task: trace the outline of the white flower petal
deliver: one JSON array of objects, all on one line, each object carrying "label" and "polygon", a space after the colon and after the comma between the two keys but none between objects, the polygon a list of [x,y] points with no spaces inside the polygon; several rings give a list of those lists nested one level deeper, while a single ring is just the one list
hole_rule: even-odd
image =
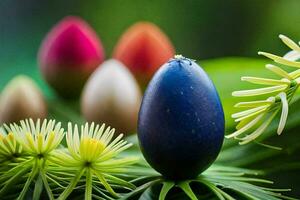
[{"label": "white flower petal", "polygon": [[282,104],[282,111],[280,120],[279,125],[277,131],[277,132],[279,136],[282,132],[285,126],[287,120],[288,114],[288,102],[286,96],[287,95],[283,92],[281,92],[278,96],[280,97]]},{"label": "white flower petal", "polygon": [[267,69],[280,76],[288,79],[290,80],[294,79],[292,77],[292,75],[291,75],[287,72],[281,68],[277,66],[271,64],[267,64],[266,67]]},{"label": "white flower petal", "polygon": [[253,108],[247,110],[232,114],[231,118],[232,117],[233,118],[238,118],[246,116],[251,114],[256,113],[256,112],[268,107],[269,107],[268,105],[265,105],[261,106]]},{"label": "white flower petal", "polygon": [[292,40],[286,36],[281,34],[280,33],[279,37],[285,44],[293,50],[299,52],[300,52],[300,47],[296,44],[298,43],[296,43]]},{"label": "white flower petal", "polygon": [[288,66],[300,68],[300,62],[292,61],[289,60],[285,58],[283,58],[279,56],[272,54],[264,52],[258,52],[259,55],[262,55],[271,59],[280,64],[286,65]]},{"label": "white flower petal", "polygon": [[243,141],[239,142],[240,145],[242,145],[246,144],[254,140],[258,137],[259,137],[272,121],[275,116],[278,113],[276,112],[275,112],[265,121],[253,132],[251,134],[239,139]]},{"label": "white flower petal", "polygon": [[268,87],[263,88],[255,89],[246,90],[236,91],[231,94],[234,96],[240,97],[255,96],[262,95],[272,93],[282,91],[284,90],[289,86],[285,85],[280,85],[276,86]]},{"label": "white flower petal", "polygon": [[229,138],[240,136],[238,135],[242,134],[251,128],[258,123],[260,119],[265,115],[263,114],[261,114],[259,115],[247,124],[238,130],[233,133],[224,137]]},{"label": "white flower petal", "polygon": [[294,79],[299,78],[300,74],[300,69],[299,69],[295,71],[294,71],[290,73],[289,73],[292,78]]},{"label": "white flower petal", "polygon": [[283,56],[283,58],[284,58],[291,61],[296,61],[300,59],[300,52],[299,51],[295,51],[293,50],[291,51],[290,51]]},{"label": "white flower petal", "polygon": [[261,78],[257,77],[242,77],[241,80],[244,81],[245,81],[256,84],[269,85],[277,85],[288,84],[286,85],[290,84],[290,81],[287,79],[276,80],[276,79]]}]

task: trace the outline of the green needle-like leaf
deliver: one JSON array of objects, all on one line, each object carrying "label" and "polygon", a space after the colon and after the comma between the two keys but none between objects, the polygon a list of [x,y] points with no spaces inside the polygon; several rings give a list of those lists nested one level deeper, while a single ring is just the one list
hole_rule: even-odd
[{"label": "green needle-like leaf", "polygon": [[23,200],[28,190],[30,185],[34,179],[38,172],[38,168],[35,164],[32,170],[29,174],[29,177],[28,177],[26,182],[18,198],[16,199],[19,200]]},{"label": "green needle-like leaf", "polygon": [[85,169],[83,169],[79,171],[72,180],[68,186],[64,191],[58,198],[58,200],[64,200],[69,196],[76,186],[82,176],[85,172]]},{"label": "green needle-like leaf", "polygon": [[136,187],[135,185],[122,179],[112,175],[106,174],[103,175],[109,180],[109,181],[118,185],[121,185],[127,188],[131,189],[135,189]]},{"label": "green needle-like leaf", "polygon": [[159,200],[164,200],[167,194],[170,190],[175,185],[176,184],[172,182],[164,182],[159,196]]},{"label": "green needle-like leaf", "polygon": [[32,200],[39,200],[42,192],[43,190],[43,182],[41,174],[40,173],[37,179],[35,184],[34,189]]},{"label": "green needle-like leaf", "polygon": [[133,191],[126,194],[121,197],[120,196],[120,200],[126,200],[136,196],[140,194],[148,188],[156,184],[157,184],[161,183],[161,179],[156,178],[158,177],[153,177],[153,179],[152,180],[148,180],[142,185],[138,187],[134,190]]},{"label": "green needle-like leaf", "polygon": [[99,173],[96,171],[94,171],[95,174],[103,185],[107,190],[108,191],[115,197],[118,197],[118,194],[114,191],[110,185],[103,176],[103,175]]},{"label": "green needle-like leaf", "polygon": [[[9,179],[9,180],[5,182],[5,184],[1,190],[0,191],[0,196],[4,196],[10,188],[14,186],[14,184],[18,182],[18,181],[23,175],[27,173],[30,168],[30,163],[26,163],[26,164],[20,166],[24,166],[22,168],[19,166],[16,168],[20,168],[20,171],[19,171],[10,178]],[[7,174],[4,175],[7,176]]]},{"label": "green needle-like leaf", "polygon": [[186,194],[188,196],[192,199],[190,200],[196,200],[198,199],[192,190],[189,184],[190,181],[182,181],[184,182],[180,182],[178,185]]},{"label": "green needle-like leaf", "polygon": [[40,170],[40,175],[42,179],[43,183],[44,186],[47,192],[48,196],[50,200],[54,200],[53,194],[50,187],[48,182],[47,177],[43,169]]}]

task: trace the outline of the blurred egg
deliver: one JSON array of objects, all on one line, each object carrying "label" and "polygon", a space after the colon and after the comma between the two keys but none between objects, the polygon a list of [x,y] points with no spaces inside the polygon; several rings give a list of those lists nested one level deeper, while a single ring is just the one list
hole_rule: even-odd
[{"label": "blurred egg", "polygon": [[56,26],[54,26],[43,41],[39,51],[39,63],[41,72],[48,83],[59,95],[65,98],[75,98],[80,96],[83,87],[90,74],[103,62],[104,56],[104,51],[100,40],[94,31],[85,21],[78,17],[70,16],[60,21]]},{"label": "blurred egg", "polygon": [[151,23],[147,22],[139,22],[130,27],[121,37],[114,50],[113,57],[118,60],[119,60],[125,64],[135,76],[141,86],[145,87],[159,67],[164,63],[174,56],[174,48],[167,36],[155,25]]},{"label": "blurred egg", "polygon": [[133,76],[130,72],[123,64],[116,60],[111,59],[105,62],[91,75],[84,88],[81,100],[81,107],[82,113],[86,120],[90,122],[100,123],[104,123],[116,129],[118,133],[122,133],[126,134],[135,132],[137,124],[137,117],[141,99],[141,93],[137,83]]},{"label": "blurred egg", "polygon": [[42,119],[47,116],[47,108],[46,103],[42,94],[35,82],[30,78],[23,75],[19,75],[14,78],[6,85],[1,94],[0,99],[0,123],[7,123],[18,122],[23,119],[27,118],[31,118],[35,120],[39,118]]},{"label": "blurred egg", "polygon": [[216,158],[220,151],[223,142],[224,134],[224,115],[221,103],[217,92],[211,80],[201,67],[192,60],[179,56],[177,56],[161,67],[150,82],[143,98],[141,108],[139,113],[138,130],[138,137],[140,142],[140,146],[144,156],[151,166],[163,175],[165,178],[175,180],[195,178],[199,174],[210,166]]}]

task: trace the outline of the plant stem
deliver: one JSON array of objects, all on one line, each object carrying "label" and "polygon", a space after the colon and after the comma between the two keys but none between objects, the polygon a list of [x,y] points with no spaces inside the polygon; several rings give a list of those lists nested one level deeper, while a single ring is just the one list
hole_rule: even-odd
[{"label": "plant stem", "polygon": [[69,196],[76,186],[81,177],[85,171],[85,168],[81,169],[80,169],[76,176],[73,179],[68,186],[64,191],[58,198],[58,200],[64,200]]},{"label": "plant stem", "polygon": [[52,193],[51,189],[49,185],[46,177],[46,174],[43,169],[42,171],[41,169],[40,174],[40,175],[42,178],[44,186],[47,192],[48,196],[50,200],[54,200],[54,197]]},{"label": "plant stem", "polygon": [[85,196],[85,200],[92,200],[92,173],[90,169],[88,168],[86,171],[86,183]]},{"label": "plant stem", "polygon": [[29,177],[28,177],[26,182],[20,194],[17,199],[18,200],[23,200],[28,190],[31,183],[35,177],[38,172],[38,169],[37,164],[36,162],[33,166],[33,168],[31,172],[29,173]]},{"label": "plant stem", "polygon": [[43,189],[42,183],[43,184],[41,175],[39,173],[39,175],[35,184],[34,189],[32,200],[39,200]]}]

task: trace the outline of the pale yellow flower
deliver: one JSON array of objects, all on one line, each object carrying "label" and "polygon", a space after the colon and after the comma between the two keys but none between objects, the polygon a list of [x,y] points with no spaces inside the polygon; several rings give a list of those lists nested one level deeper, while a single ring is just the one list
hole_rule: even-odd
[{"label": "pale yellow flower", "polygon": [[22,154],[22,148],[17,142],[14,136],[11,132],[7,134],[1,127],[0,130],[0,163],[14,158],[17,157]]},{"label": "pale yellow flower", "polygon": [[101,126],[87,123],[79,128],[76,124],[74,128],[70,122],[68,125],[68,130],[66,135],[67,149],[57,150],[54,154],[52,161],[60,166],[64,166],[66,170],[72,170],[74,173],[74,177],[70,184],[60,196],[59,199],[66,199],[73,190],[82,176],[85,176],[86,188],[85,199],[91,199],[93,177],[95,177],[112,195],[116,197],[118,196],[108,182],[113,181],[116,183],[126,185],[126,187],[133,188],[133,185],[111,174],[126,172],[126,167],[136,162],[138,159],[131,157],[126,157],[120,158],[119,154],[126,149],[133,145],[122,140],[123,134],[119,135],[113,139],[115,130],[109,127],[105,128],[105,123]]},{"label": "pale yellow flower", "polygon": [[13,134],[16,140],[22,147],[26,153],[30,155],[34,155],[45,156],[55,149],[60,143],[64,136],[64,130],[61,126],[61,123],[55,123],[55,120],[46,120],[46,119],[42,122],[38,119],[35,124],[32,119],[28,119],[20,121],[20,126],[16,124],[4,125],[7,130]]},{"label": "pale yellow flower", "polygon": [[255,77],[250,77],[246,76],[241,78],[241,80],[260,85],[266,85],[266,87],[255,89],[236,91],[232,93],[233,96],[240,97],[249,97],[267,95],[271,95],[266,99],[261,99],[245,102],[241,102],[235,105],[235,107],[246,108],[246,110],[241,111],[232,115],[232,116],[238,124],[234,133],[226,136],[228,138],[235,138],[240,140],[240,144],[246,144],[258,138],[264,132],[280,110],[281,110],[281,115],[277,131],[279,136],[283,131],[287,120],[289,107],[289,103],[292,99],[298,88],[300,83],[300,62],[296,60],[300,58],[300,46],[284,35],[279,35],[280,39],[293,50],[283,57],[264,52],[259,52],[259,55],[263,55],[271,59],[277,63],[297,70],[290,72],[285,71],[282,67],[267,63],[266,68],[280,77],[280,79],[274,79]]}]

